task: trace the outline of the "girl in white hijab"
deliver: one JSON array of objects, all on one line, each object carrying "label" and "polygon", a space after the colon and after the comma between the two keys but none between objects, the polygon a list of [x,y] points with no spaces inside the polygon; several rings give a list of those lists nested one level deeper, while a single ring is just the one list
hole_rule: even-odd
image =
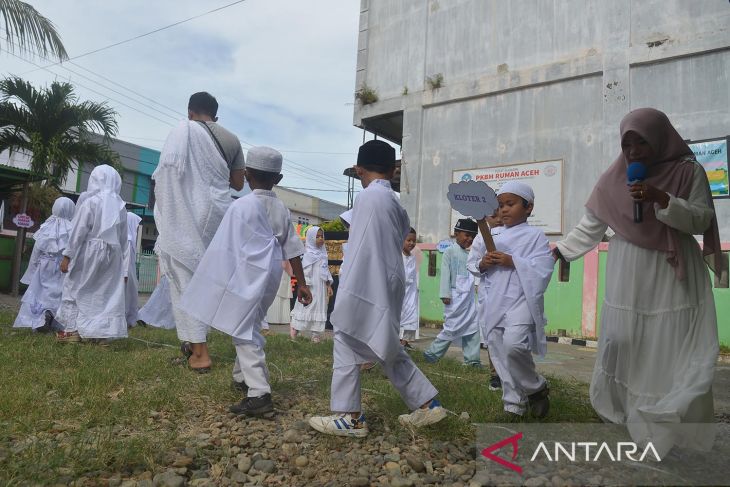
[{"label": "girl in white hijab", "polygon": [[65,197],[61,197],[55,200],[52,209],[52,214],[33,235],[35,242],[28,267],[20,282],[29,286],[22,299],[22,304],[13,327],[29,327],[39,331],[49,331],[53,319],[61,303],[61,298],[64,276],[60,270],[61,254],[68,241],[75,206],[72,200]]},{"label": "girl in white hijab", "polygon": [[127,258],[128,246],[127,218],[124,201],[120,198],[121,178],[115,169],[107,165],[96,166],[90,176],[86,198],[76,209],[68,244],[63,252],[61,271],[68,274],[64,288],[63,304],[58,319],[66,331],[58,338],[62,341],[78,341],[78,337],[100,339],[127,337],[127,329],[125,315],[124,264]]},{"label": "girl in white hijab", "polygon": [[324,233],[319,227],[313,226],[308,229],[306,233],[305,252],[302,261],[306,282],[309,283],[312,294],[312,303],[305,307],[301,302],[297,301],[291,313],[291,338],[295,338],[299,331],[311,331],[311,340],[317,344],[321,339],[321,335],[324,331],[327,318],[328,301],[333,292],[331,285],[333,280],[328,267],[328,255],[324,243]]}]

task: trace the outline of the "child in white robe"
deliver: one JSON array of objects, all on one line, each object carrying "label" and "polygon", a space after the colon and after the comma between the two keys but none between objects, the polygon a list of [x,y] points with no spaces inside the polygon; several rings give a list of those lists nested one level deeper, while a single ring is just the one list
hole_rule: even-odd
[{"label": "child in white robe", "polygon": [[480,271],[484,273],[488,284],[486,303],[487,316],[484,325],[484,335],[487,339],[490,357],[502,382],[502,397],[505,411],[512,414],[523,416],[529,407],[532,415],[539,418],[545,417],[549,410],[548,385],[544,377],[537,373],[532,353],[542,356],[546,353],[545,327],[547,323],[544,313],[544,295],[552,275],[554,263],[547,238],[541,230],[528,224],[527,219],[534,207],[534,193],[526,183],[510,181],[502,185],[497,194],[501,219],[505,227],[494,239],[496,250],[485,254],[479,264]]},{"label": "child in white robe", "polygon": [[334,329],[334,358],[330,405],[334,415],[310,417],[309,426],[322,433],[350,437],[365,437],[368,433],[368,428],[361,410],[360,367],[363,363],[378,362],[412,413],[399,416],[400,424],[409,427],[422,427],[445,419],[447,413],[436,399],[437,391],[399,343],[399,329],[405,284],[402,254],[402,246],[410,227],[409,218],[389,185],[395,169],[395,150],[384,141],[373,140],[360,147],[355,169],[364,189],[358,196],[354,205],[347,251],[344,259],[342,277],[331,319]]},{"label": "child in white robe", "polygon": [[306,306],[300,302],[296,302],[291,314],[291,338],[295,338],[298,332],[311,332],[311,342],[319,343],[324,332],[327,319],[327,310],[329,299],[332,295],[332,289],[331,284],[333,280],[328,267],[328,257],[324,242],[324,232],[320,227],[312,226],[307,230],[305,240],[305,253],[302,259],[302,264],[306,281],[309,285],[312,296],[312,302]]},{"label": "child in white robe", "polygon": [[454,340],[461,339],[464,365],[477,367],[481,367],[480,352],[481,339],[477,317],[477,308],[474,278],[467,269],[466,264],[470,248],[478,230],[476,221],[468,219],[459,219],[454,229],[456,242],[444,252],[441,265],[440,292],[441,299],[444,304],[444,319],[443,328],[437,337],[424,352],[424,358],[430,363],[435,363],[443,357]]},{"label": "child in white robe", "polygon": [[264,350],[265,340],[261,332],[267,310],[273,301],[280,282],[283,259],[288,259],[298,282],[297,297],[305,303],[311,302],[311,295],[304,276],[300,257],[304,250],[291,222],[289,212],[271,189],[281,180],[282,155],[269,147],[252,147],[247,154],[246,178],[253,193],[235,201],[227,211],[219,228],[206,251],[183,296],[183,310],[200,321],[232,336],[236,351],[236,360],[233,373],[238,388],[247,392],[245,399],[229,408],[234,414],[246,416],[272,417],[273,406]]},{"label": "child in white robe", "polygon": [[417,340],[419,336],[419,278],[417,257],[414,252],[417,238],[416,231],[411,227],[403,245],[402,254],[405,276],[405,290],[400,323],[400,341],[406,350],[414,350],[409,342]]},{"label": "child in white robe", "polygon": [[65,277],[69,292],[67,297],[64,289],[64,298],[75,302],[75,315],[70,316],[59,313],[58,320],[65,330],[61,342],[69,334],[88,339],[106,339],[127,337],[127,326],[125,316],[124,266],[127,258],[128,246],[127,216],[124,201],[120,198],[121,178],[115,169],[105,164],[95,167],[90,176],[86,197],[76,208],[71,233],[61,261],[61,271],[69,274]]},{"label": "child in white robe", "polygon": [[168,278],[164,275],[162,275],[156,287],[143,307],[139,310],[138,319],[148,325],[155,327],[166,329],[175,329],[176,326],[170,294]]},{"label": "child in white robe", "polygon": [[61,298],[64,276],[60,269],[63,249],[66,247],[72,226],[71,221],[73,217],[75,206],[72,200],[64,196],[55,200],[52,209],[52,214],[33,235],[35,242],[28,267],[20,281],[29,286],[22,298],[22,304],[13,326],[18,327],[29,327],[36,331],[50,331],[53,319],[61,303]]},{"label": "child in white robe", "polygon": [[125,302],[126,320],[129,327],[135,326],[138,320],[138,306],[139,302],[138,295],[138,281],[136,269],[136,252],[138,228],[142,218],[131,212],[127,212],[128,242],[129,248],[125,270]]},{"label": "child in white robe", "polygon": [[[475,277],[477,281],[477,320],[479,324],[482,345],[487,349],[487,343],[486,338],[483,332],[485,326],[488,313],[487,304],[487,297],[488,283],[486,277],[479,269],[479,264],[482,258],[486,253],[486,246],[481,233],[477,235],[472,244],[467,261],[467,268]],[[497,235],[502,231],[503,227],[501,220],[498,216],[498,208],[491,216],[486,219],[493,237]],[[502,390],[501,381],[487,352],[490,371],[490,376],[489,389],[493,391]]]}]

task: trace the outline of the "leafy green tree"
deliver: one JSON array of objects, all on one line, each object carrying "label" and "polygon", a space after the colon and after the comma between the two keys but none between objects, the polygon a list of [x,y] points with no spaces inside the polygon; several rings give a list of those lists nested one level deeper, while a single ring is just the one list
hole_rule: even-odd
[{"label": "leafy green tree", "polygon": [[0,0],[0,18],[4,21],[5,39],[4,43],[0,43],[0,50],[4,49],[11,52],[28,53],[36,53],[44,58],[52,57],[60,61],[68,60],[68,56],[60,37],[52,22],[42,15],[29,4],[18,0]]},{"label": "leafy green tree", "polygon": [[[63,82],[54,82],[48,87],[38,90],[28,82],[14,76],[0,80],[0,151],[21,151],[31,156],[31,171],[51,176],[48,183],[58,186],[65,178],[70,170],[78,164],[89,163],[96,165],[102,163],[118,164],[118,155],[109,148],[110,139],[117,133],[116,111],[104,102],[79,101],[71,84]],[[95,131],[102,136],[101,140],[94,136]]]}]

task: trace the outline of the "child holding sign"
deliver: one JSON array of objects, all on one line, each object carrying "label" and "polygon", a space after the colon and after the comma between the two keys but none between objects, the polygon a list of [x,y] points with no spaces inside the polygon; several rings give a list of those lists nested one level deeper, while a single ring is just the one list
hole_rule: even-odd
[{"label": "child holding sign", "polygon": [[443,329],[429,347],[424,352],[424,357],[427,362],[435,363],[445,355],[452,341],[461,339],[465,365],[480,367],[480,344],[481,340],[477,320],[476,297],[473,277],[467,269],[467,259],[469,255],[469,250],[478,230],[477,223],[473,220],[467,218],[458,220],[454,230],[456,242],[444,252],[441,267],[441,275],[440,296],[444,306],[444,320]]},{"label": "child holding sign", "polygon": [[548,386],[546,380],[537,373],[531,353],[543,356],[546,351],[544,304],[544,293],[552,275],[554,263],[547,238],[540,229],[531,226],[526,222],[534,207],[534,192],[527,184],[515,181],[504,183],[498,193],[499,215],[505,228],[493,238],[497,250],[486,252],[479,264],[479,269],[487,280],[488,288],[486,299],[487,314],[483,332],[488,344],[491,359],[502,382],[504,410],[522,416],[526,412],[528,404],[533,416],[541,418],[546,416],[549,409]]}]

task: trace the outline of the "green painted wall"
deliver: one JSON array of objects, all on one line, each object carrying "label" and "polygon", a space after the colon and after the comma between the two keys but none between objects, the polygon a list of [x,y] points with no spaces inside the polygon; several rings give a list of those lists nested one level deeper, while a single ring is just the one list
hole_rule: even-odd
[{"label": "green painted wall", "polygon": [[[555,332],[559,329],[565,329],[569,336],[581,337],[583,274],[584,270],[583,259],[571,263],[569,282],[559,282],[557,266],[545,297],[545,308],[548,321],[548,332]],[[420,311],[422,320],[432,322],[443,322],[443,306],[438,296],[440,277],[441,254],[436,251],[436,276],[428,276],[429,251],[425,251],[420,270]],[[730,346],[730,289],[713,288],[718,318],[718,328],[720,343]],[[605,281],[607,252],[600,252],[597,297],[597,315],[596,332],[600,333],[601,310],[605,294]]]},{"label": "green painted wall", "polygon": [[[443,305],[439,298],[440,272],[441,260],[442,254],[437,251],[424,251],[419,273],[419,295],[420,317],[422,321],[437,322],[443,322]],[[429,254],[432,253],[436,255],[436,276],[428,276],[429,260]]]},{"label": "green painted wall", "polygon": [[556,334],[558,329],[565,329],[568,335],[577,337],[582,335],[581,325],[582,321],[583,263],[583,259],[570,263],[570,274],[568,282],[559,282],[558,266],[555,267],[550,284],[545,295],[545,311],[548,322],[547,329],[550,334]]}]

